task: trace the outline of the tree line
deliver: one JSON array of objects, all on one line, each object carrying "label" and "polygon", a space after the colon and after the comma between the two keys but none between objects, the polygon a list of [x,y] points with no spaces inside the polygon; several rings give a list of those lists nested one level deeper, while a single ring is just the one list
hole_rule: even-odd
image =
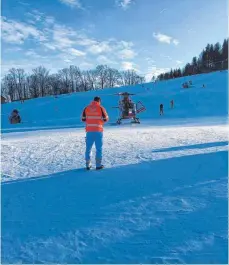
[{"label": "tree line", "polygon": [[[157,78],[157,80],[166,80],[179,77],[198,74],[211,72],[220,70],[224,70],[228,69],[228,39],[224,39],[222,46],[218,41],[215,45],[211,44],[207,44],[206,48],[202,51],[198,58],[194,56],[191,63],[187,63],[183,69],[178,68],[165,73],[160,74]],[[156,78],[154,76],[152,80],[153,82]]]},{"label": "tree line", "polygon": [[[145,78],[137,74],[134,70],[120,71],[116,69],[108,67],[107,65],[98,65],[95,69],[89,70],[81,70],[79,67],[71,65],[70,67],[61,69],[57,73],[51,74],[49,70],[42,66],[32,69],[32,73],[26,73],[24,69],[20,68],[11,68],[2,79],[1,88],[1,95],[12,101],[56,95],[102,89],[110,87],[134,85],[145,83]],[[228,69],[228,39],[225,39],[222,46],[218,42],[214,45],[209,43],[198,58],[194,56],[191,63],[187,63],[183,69],[178,68],[165,73],[160,74],[158,77],[153,76],[152,81],[159,80],[166,80],[179,77]]]},{"label": "tree line", "polygon": [[33,69],[31,73],[26,73],[24,69],[18,68],[11,68],[5,76],[3,77],[1,87],[1,95],[8,98],[12,101],[35,98],[48,96],[51,95],[56,95],[102,89],[109,87],[124,86],[140,84],[145,83],[145,78],[139,75],[133,70],[121,71],[111,68],[106,65],[98,65],[95,69],[82,71],[79,67],[71,65],[70,67],[59,70],[57,73],[51,74],[49,70],[42,66]]}]

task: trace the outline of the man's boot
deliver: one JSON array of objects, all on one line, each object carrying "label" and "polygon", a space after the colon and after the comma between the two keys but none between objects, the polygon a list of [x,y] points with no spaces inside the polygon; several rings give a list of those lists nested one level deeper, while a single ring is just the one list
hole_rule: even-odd
[{"label": "man's boot", "polygon": [[86,169],[89,170],[92,168],[91,163],[90,161],[86,161]]},{"label": "man's boot", "polygon": [[96,170],[99,170],[104,168],[105,167],[101,164],[102,162],[102,160],[100,159],[96,159]]}]

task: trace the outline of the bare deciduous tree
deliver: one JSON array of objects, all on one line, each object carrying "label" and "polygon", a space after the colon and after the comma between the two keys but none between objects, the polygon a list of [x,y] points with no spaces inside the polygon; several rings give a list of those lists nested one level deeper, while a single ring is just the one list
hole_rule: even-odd
[{"label": "bare deciduous tree", "polygon": [[37,85],[39,88],[41,98],[42,96],[43,98],[46,94],[46,89],[48,86],[48,80],[49,74],[49,70],[48,70],[44,67],[42,66],[40,66],[32,70],[34,75],[36,76]]},{"label": "bare deciduous tree", "polygon": [[103,89],[104,89],[104,88],[106,84],[107,79],[108,69],[107,65],[99,65],[96,67],[96,71],[98,83],[100,88]]},{"label": "bare deciduous tree", "polygon": [[124,85],[135,85],[143,82],[144,78],[136,74],[136,71],[131,70],[120,72],[116,69],[110,68],[106,65],[100,65],[91,70],[81,71],[79,67],[71,65],[70,67],[59,70],[57,74],[49,74],[49,70],[42,66],[40,66],[32,70],[32,74],[26,74],[24,69],[16,69],[12,67],[2,80],[2,95],[10,96],[11,100],[19,100],[26,98],[32,98],[43,97],[49,95],[55,95],[64,93],[68,93],[92,90],[103,89],[106,87],[112,87]]}]

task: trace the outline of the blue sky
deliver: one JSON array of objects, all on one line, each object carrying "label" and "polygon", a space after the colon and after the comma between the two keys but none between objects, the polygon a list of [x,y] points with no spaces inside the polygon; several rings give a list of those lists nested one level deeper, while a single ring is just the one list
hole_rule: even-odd
[{"label": "blue sky", "polygon": [[122,70],[133,69],[144,75],[149,79],[153,74],[157,74],[171,68],[182,67],[186,63],[191,61],[192,57],[198,55],[208,43],[222,42],[228,35],[227,0],[144,0],[20,0],[2,0],[2,75],[11,67],[19,67],[29,71],[40,65],[46,66],[53,72],[70,65],[76,65],[83,69],[90,69],[99,64],[106,64],[111,67]]}]

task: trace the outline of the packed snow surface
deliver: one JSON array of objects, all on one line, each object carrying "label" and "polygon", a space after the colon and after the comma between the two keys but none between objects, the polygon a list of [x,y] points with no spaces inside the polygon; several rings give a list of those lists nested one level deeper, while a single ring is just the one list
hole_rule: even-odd
[{"label": "packed snow surface", "polygon": [[[185,78],[156,83],[151,83],[132,87],[109,89],[102,91],[82,93],[61,96],[57,98],[49,97],[27,101],[23,104],[14,102],[2,106],[2,132],[1,153],[2,181],[2,263],[171,263],[227,263],[228,245],[227,221],[228,217],[227,187],[228,165],[227,87],[227,71],[189,77],[195,85],[186,91],[180,87]],[[88,171],[84,170],[85,132],[80,118],[83,107],[88,104],[95,95],[100,95],[111,120],[105,127],[104,135],[103,162],[106,168],[102,171]],[[132,91],[137,93],[136,100],[140,100],[148,110],[140,115],[141,124],[132,125],[127,122],[119,126],[115,124],[117,113],[112,107],[116,105],[117,98],[111,94],[122,91]],[[18,108],[24,122],[19,125],[9,125],[7,118],[13,108]],[[165,116],[159,116],[159,103],[165,105]],[[169,102],[173,99],[175,103],[175,109],[169,109]]]}]

